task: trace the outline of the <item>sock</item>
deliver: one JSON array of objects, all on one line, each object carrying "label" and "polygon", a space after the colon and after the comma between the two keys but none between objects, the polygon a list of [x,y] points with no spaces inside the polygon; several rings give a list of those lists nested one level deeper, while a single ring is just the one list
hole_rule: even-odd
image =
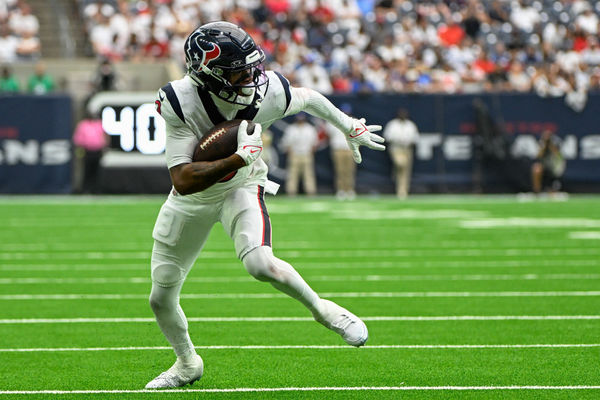
[{"label": "sock", "polygon": [[176,286],[167,288],[153,284],[150,299],[151,304],[158,324],[165,337],[169,342],[178,358],[181,358],[184,363],[191,360],[196,353],[188,332],[188,324],[184,313],[179,304],[179,294],[183,282]]}]

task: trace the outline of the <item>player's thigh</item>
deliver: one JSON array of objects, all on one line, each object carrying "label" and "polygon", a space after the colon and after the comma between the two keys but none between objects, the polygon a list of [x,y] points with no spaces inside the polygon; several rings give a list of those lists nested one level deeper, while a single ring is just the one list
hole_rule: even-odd
[{"label": "player's thigh", "polygon": [[184,279],[194,263],[206,241],[212,227],[217,220],[218,213],[215,206],[210,205],[187,207],[174,205],[167,201],[162,207],[157,218],[153,232],[154,244],[151,264],[153,281],[162,286],[172,286]]},{"label": "player's thigh", "polygon": [[271,246],[271,225],[269,215],[264,200],[264,187],[256,185],[254,186],[248,186],[234,190],[227,197],[224,203],[221,216],[221,222],[225,230],[234,242],[236,253],[240,259],[251,250],[260,246]]}]

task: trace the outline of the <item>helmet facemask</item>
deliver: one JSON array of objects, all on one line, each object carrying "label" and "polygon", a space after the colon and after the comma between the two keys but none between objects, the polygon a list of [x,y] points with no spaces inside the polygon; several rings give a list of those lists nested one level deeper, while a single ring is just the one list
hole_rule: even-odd
[{"label": "helmet facemask", "polygon": [[188,74],[197,82],[203,86],[220,99],[231,104],[246,106],[251,105],[258,90],[262,85],[268,85],[268,79],[265,73],[263,63],[265,56],[261,49],[257,48],[254,52],[246,57],[246,60],[235,60],[233,64],[239,64],[240,66],[234,67],[218,65],[212,66],[209,61],[207,66],[199,60],[188,63]]}]

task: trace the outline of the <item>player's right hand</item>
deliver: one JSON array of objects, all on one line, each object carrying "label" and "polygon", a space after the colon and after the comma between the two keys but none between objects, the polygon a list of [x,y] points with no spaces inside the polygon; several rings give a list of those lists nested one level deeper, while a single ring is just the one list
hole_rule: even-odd
[{"label": "player's right hand", "polygon": [[262,152],[263,147],[261,135],[263,129],[259,123],[255,123],[253,133],[248,133],[247,129],[248,125],[248,121],[244,120],[239,124],[237,139],[238,147],[236,153],[245,161],[246,165],[249,165],[256,161]]}]

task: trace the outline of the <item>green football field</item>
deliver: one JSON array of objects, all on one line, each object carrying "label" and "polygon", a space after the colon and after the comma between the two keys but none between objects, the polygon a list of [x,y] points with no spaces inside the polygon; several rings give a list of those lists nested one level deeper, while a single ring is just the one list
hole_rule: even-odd
[{"label": "green football field", "polygon": [[364,319],[371,334],[364,348],[348,347],[339,336],[316,323],[299,303],[280,294],[268,284],[252,280],[235,256],[233,245],[220,226],[216,227],[182,290],[182,306],[189,319],[190,334],[205,362],[204,377],[192,386],[161,393],[144,391],[143,385],[174,362],[174,355],[155,322],[147,301],[151,285],[149,277],[152,226],[163,199],[158,197],[4,197],[0,206],[0,399],[259,399],[526,398],[600,399],[600,197],[572,197],[567,201],[518,201],[516,197],[414,197],[407,201],[364,197],[352,202],[338,202],[329,198],[291,199],[279,196],[266,198],[273,225],[274,254],[292,264],[321,296],[336,301]]}]

